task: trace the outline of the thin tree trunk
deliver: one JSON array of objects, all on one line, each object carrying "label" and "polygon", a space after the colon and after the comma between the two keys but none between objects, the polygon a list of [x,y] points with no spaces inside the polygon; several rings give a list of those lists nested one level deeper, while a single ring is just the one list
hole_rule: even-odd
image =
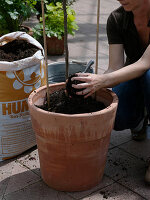
[{"label": "thin tree trunk", "polygon": [[66,8],[67,0],[63,0],[63,4],[64,18],[64,43],[65,53],[65,57],[66,71],[66,81],[68,79],[69,71],[69,60],[68,62],[69,58],[68,45],[68,40],[67,35],[68,37],[67,22],[67,12]]},{"label": "thin tree trunk", "polygon": [[46,73],[46,79],[47,91],[47,95],[48,109],[50,108],[50,98],[49,91],[48,76],[48,70],[47,55],[47,49],[46,40],[45,25],[45,20],[44,5],[44,0],[41,0],[42,15],[43,21],[43,32],[44,46],[45,61]]},{"label": "thin tree trunk", "polygon": [[98,74],[98,59],[99,45],[99,25],[100,11],[100,0],[98,0],[97,7],[97,24],[96,39],[96,61],[95,70],[95,74]]}]

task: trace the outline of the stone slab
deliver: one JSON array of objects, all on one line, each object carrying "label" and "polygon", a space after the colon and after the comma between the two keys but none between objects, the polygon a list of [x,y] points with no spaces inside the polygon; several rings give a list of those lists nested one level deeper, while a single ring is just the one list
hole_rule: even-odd
[{"label": "stone slab", "polygon": [[111,141],[110,139],[111,143],[112,144],[115,146],[118,146],[124,143],[131,141],[132,137],[131,139],[131,133],[129,129],[121,131],[115,131],[113,130],[111,134]]},{"label": "stone slab", "polygon": [[127,200],[125,199],[132,200],[142,200],[146,199],[142,197],[135,193],[120,185],[116,183],[114,184],[113,184],[105,188],[100,190],[95,193],[94,192],[91,196],[81,199],[84,200],[102,200],[106,199],[111,200],[117,199],[118,200]]},{"label": "stone slab", "polygon": [[10,193],[12,194],[5,195],[5,200],[73,200],[73,198],[69,197],[66,193],[57,191],[50,188],[42,181],[38,181],[38,182],[28,186],[27,187],[16,192]]},{"label": "stone slab", "polygon": [[31,150],[22,155],[19,155],[21,156],[17,159],[18,161],[19,162],[23,165],[30,169],[31,170],[36,174],[39,176],[41,176],[40,169],[40,165],[38,151],[37,147],[36,147]]},{"label": "stone slab", "polygon": [[89,195],[94,192],[111,184],[114,182],[114,181],[106,176],[104,176],[101,182],[95,187],[89,190],[80,192],[76,192],[68,193],[69,196],[71,196],[76,199],[80,199],[84,197]]},{"label": "stone slab", "polygon": [[[138,175],[138,171],[141,170],[143,170],[145,173],[145,162],[140,159],[139,159],[124,151],[116,147],[114,148],[109,150],[107,157],[107,161],[105,169],[105,174],[110,177],[114,180],[117,181],[123,178],[131,176],[131,175],[136,174]],[[144,180],[144,177],[143,178]]]}]

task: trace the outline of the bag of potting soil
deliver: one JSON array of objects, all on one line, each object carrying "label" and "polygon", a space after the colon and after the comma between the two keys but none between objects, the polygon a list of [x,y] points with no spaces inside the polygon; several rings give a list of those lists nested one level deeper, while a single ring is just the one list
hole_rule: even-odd
[{"label": "bag of potting soil", "polygon": [[[43,53],[43,49],[39,42],[27,34],[23,32],[14,32],[0,37],[0,100],[0,161],[16,156],[30,148],[36,145],[35,136],[33,132],[27,103],[27,99],[30,93],[34,90],[45,84],[45,79]],[[26,42],[29,47],[33,47],[32,51],[33,55],[28,58],[28,52],[25,48],[23,43]],[[19,49],[15,49],[12,45],[13,41],[17,41],[19,40],[23,41]],[[24,53],[25,58],[17,60],[18,55],[22,55],[21,49],[24,49],[23,55]],[[10,61],[13,56],[15,61]],[[9,61],[5,61],[5,57],[7,57]],[[15,57],[14,55],[12,51],[15,51]],[[5,55],[7,53],[10,55]]]}]

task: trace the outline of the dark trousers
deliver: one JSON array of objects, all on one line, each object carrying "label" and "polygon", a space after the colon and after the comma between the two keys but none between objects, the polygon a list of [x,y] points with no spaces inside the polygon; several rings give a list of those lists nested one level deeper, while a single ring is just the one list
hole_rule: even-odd
[{"label": "dark trousers", "polygon": [[145,107],[146,109],[148,116],[150,116],[150,70],[148,70],[140,77],[120,84],[116,86],[112,89],[117,95],[119,99],[119,102],[117,111],[116,116],[114,129],[117,130],[131,129],[136,127],[143,118],[144,116],[144,111]]}]

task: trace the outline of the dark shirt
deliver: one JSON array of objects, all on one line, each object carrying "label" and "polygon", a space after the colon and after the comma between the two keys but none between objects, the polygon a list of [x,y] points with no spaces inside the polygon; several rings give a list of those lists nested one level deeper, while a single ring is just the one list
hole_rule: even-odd
[{"label": "dark shirt", "polygon": [[141,45],[136,27],[134,23],[133,14],[134,13],[125,11],[122,6],[112,12],[108,18],[107,23],[107,31],[108,43],[111,44],[123,44],[126,56],[127,56],[125,65],[127,65],[136,62],[143,54],[146,48],[143,48]]}]

